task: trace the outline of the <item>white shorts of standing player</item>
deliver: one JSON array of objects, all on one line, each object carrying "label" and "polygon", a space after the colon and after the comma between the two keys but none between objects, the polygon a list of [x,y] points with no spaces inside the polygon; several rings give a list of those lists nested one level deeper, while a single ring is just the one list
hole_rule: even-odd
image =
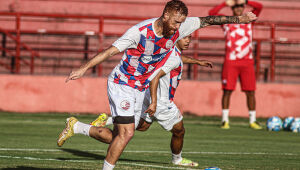
[{"label": "white shorts of standing player", "polygon": [[150,114],[144,113],[150,104],[151,101],[150,92],[149,90],[146,90],[145,94],[145,98],[143,104],[141,115],[141,119],[142,117],[146,122],[151,123],[156,120],[164,129],[168,131],[172,130],[173,126],[178,123],[183,119],[183,117],[180,112],[175,103],[167,99],[163,100],[162,99],[158,99],[156,111],[155,115],[151,117],[148,115]]}]

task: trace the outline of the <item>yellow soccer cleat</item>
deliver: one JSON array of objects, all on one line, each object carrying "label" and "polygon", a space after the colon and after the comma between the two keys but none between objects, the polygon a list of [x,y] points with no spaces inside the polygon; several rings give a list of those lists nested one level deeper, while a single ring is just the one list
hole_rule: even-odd
[{"label": "yellow soccer cleat", "polygon": [[222,124],[221,128],[224,129],[230,129],[229,122],[224,122],[226,121],[222,122]]},{"label": "yellow soccer cleat", "polygon": [[261,130],[262,128],[259,124],[259,123],[255,121],[256,122],[250,123],[250,128],[257,130]]},{"label": "yellow soccer cleat", "polygon": [[102,127],[106,125],[106,120],[107,122],[108,117],[106,113],[102,113],[96,118],[98,119],[96,119],[90,123],[90,125],[100,127]]},{"label": "yellow soccer cleat", "polygon": [[199,164],[196,162],[194,162],[190,160],[183,158],[182,159],[179,163],[172,163],[175,165],[186,166],[197,167]]},{"label": "yellow soccer cleat", "polygon": [[92,123],[91,121],[90,125],[98,127],[104,127],[106,124],[106,120],[107,122],[108,117],[106,113],[102,113],[96,118],[98,119],[95,119]]},{"label": "yellow soccer cleat", "polygon": [[74,135],[74,131],[73,128],[74,124],[78,121],[75,117],[69,117],[71,118],[67,118],[66,126],[60,134],[58,140],[57,139],[57,144],[60,148],[63,145],[66,140]]}]

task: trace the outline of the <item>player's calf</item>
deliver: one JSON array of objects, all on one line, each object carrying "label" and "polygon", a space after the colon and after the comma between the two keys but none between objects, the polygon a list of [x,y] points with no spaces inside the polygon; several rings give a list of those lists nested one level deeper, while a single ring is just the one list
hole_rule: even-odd
[{"label": "player's calf", "polygon": [[92,126],[90,129],[89,134],[89,136],[99,141],[104,143],[109,144],[112,142],[113,136],[112,130],[108,128],[100,127],[96,127]]}]

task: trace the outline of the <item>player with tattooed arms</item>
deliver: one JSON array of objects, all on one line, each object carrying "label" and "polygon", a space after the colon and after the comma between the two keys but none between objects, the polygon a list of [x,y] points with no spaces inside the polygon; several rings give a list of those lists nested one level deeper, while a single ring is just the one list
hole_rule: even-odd
[{"label": "player with tattooed arms", "polygon": [[[198,166],[198,163],[182,157],[181,153],[183,146],[185,131],[183,120],[181,113],[173,101],[175,96],[175,91],[178,86],[182,76],[183,64],[196,64],[202,66],[208,67],[212,67],[212,63],[208,61],[204,60],[200,60],[184,56],[182,52],[187,49],[191,41],[191,35],[185,37],[177,42],[171,53],[166,54],[170,55],[168,59],[164,65],[155,77],[150,83],[150,87],[146,90],[145,94],[145,98],[143,102],[143,107],[142,111],[139,116],[138,114],[134,115],[136,120],[140,120],[136,130],[141,131],[147,131],[151,125],[153,121],[157,121],[166,131],[170,131],[172,134],[170,146],[172,154],[172,162],[174,165],[189,166]],[[112,117],[107,117],[106,113],[102,113],[91,124],[95,126],[106,126],[112,124]],[[153,96],[154,92],[158,95]],[[151,101],[155,101],[151,104],[150,106]]]},{"label": "player with tattooed arms", "polygon": [[[190,34],[196,30],[211,25],[219,25],[233,23],[239,24],[244,23],[249,23],[257,19],[256,15],[250,12],[240,16],[219,16],[197,17],[187,17],[188,13],[188,9],[182,1],[178,0],[171,0],[166,4],[162,14],[159,18],[155,18],[144,21],[128,29],[126,33],[109,47],[98,54],[78,69],[71,72],[66,81],[75,80],[83,76],[87,70],[115,55],[121,52],[125,52],[120,62],[113,70],[108,79],[108,90],[109,102],[113,118],[114,128],[112,134],[113,139],[108,148],[107,154],[104,161],[103,170],[113,169],[122,152],[134,135],[135,127],[137,123],[134,117],[136,113],[141,111],[146,89],[149,87],[149,81],[156,75],[152,75],[156,70],[162,67],[168,58],[166,54],[175,45],[177,41]],[[66,124],[66,128],[60,134],[57,142],[58,146],[62,146],[64,142],[76,132],[80,131],[88,135],[90,134],[91,125],[87,125],[80,122],[74,118],[69,118]]]}]

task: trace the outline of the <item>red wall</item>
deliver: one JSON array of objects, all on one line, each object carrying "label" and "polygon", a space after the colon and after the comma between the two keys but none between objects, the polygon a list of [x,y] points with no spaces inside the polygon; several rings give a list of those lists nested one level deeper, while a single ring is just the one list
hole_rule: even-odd
[{"label": "red wall", "polygon": [[[0,110],[20,112],[46,112],[50,111],[59,112],[71,112],[75,113],[80,112],[98,113],[103,112],[109,112],[108,101],[106,91],[106,78],[85,78],[67,83],[67,85],[64,81],[66,77],[6,75],[0,75]],[[190,112],[199,116],[208,115],[220,115],[221,111],[221,96],[222,94],[220,82],[213,82],[191,81],[183,80],[180,85],[176,93],[175,102],[182,112]],[[256,95],[257,99],[257,117],[268,117],[276,115],[283,117],[289,116],[300,117],[300,110],[298,107],[300,104],[300,84],[269,84],[258,83]],[[230,116],[237,116],[248,117],[248,112],[246,106],[246,97],[238,88],[232,95]]]},{"label": "red wall", "polygon": [[[17,12],[50,13],[67,14],[90,15],[128,16],[143,17],[151,18],[160,16],[167,0],[116,0],[112,1],[104,0],[21,0],[0,0],[0,12]],[[99,23],[95,21],[80,19],[71,22],[66,19],[59,18],[35,19],[22,17],[21,30],[32,30],[45,29],[55,31],[88,31],[86,30],[98,31]],[[256,0],[262,3],[264,7],[258,21],[261,22],[270,22],[299,23],[300,2],[293,0],[278,1],[262,0]],[[189,8],[189,16],[207,16],[210,9],[225,0],[183,0]],[[114,32],[123,33],[131,26],[138,22],[121,24],[120,26],[120,22],[113,24],[109,21],[105,23],[104,32]],[[209,27],[209,29],[204,29],[200,31],[200,36],[214,36],[223,37],[223,31],[218,27]],[[276,35],[277,38],[286,38],[293,39],[298,36],[299,38],[299,31],[293,31],[278,29]],[[15,21],[11,16],[5,19],[0,19],[0,24],[2,28],[9,29],[15,29]],[[255,38],[269,38],[270,34],[269,31],[263,30],[255,31]],[[232,15],[231,9],[227,7],[221,12],[228,15]]]}]

